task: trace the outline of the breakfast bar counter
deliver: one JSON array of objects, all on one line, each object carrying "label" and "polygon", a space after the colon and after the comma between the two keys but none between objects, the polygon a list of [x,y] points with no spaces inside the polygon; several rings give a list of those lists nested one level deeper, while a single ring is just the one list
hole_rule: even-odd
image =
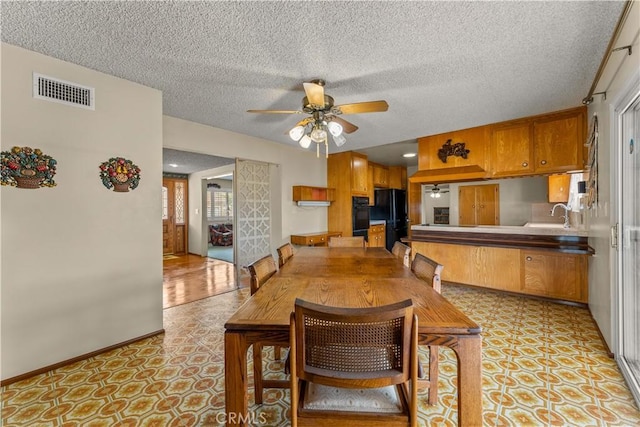
[{"label": "breakfast bar counter", "polygon": [[553,225],[546,227],[504,226],[416,226],[411,227],[410,242],[414,253],[420,253],[433,259],[445,266],[442,275],[443,281],[465,284],[583,304],[588,303],[588,258],[595,252],[588,244],[587,233],[583,230],[561,228]]}]

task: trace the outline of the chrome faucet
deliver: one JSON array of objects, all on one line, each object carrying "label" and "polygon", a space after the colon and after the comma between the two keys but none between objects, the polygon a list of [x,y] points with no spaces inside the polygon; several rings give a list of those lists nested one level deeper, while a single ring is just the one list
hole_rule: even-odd
[{"label": "chrome faucet", "polygon": [[569,215],[570,207],[566,205],[561,203],[556,203],[553,207],[551,211],[551,216],[554,216],[555,209],[558,207],[565,209],[565,214],[561,217],[564,218],[564,222],[563,227],[566,228],[570,228]]}]

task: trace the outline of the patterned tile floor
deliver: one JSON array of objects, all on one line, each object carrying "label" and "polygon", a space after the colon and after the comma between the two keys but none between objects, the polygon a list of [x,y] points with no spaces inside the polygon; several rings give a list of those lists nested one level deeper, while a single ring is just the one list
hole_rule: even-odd
[{"label": "patterned tile floor", "polygon": [[[155,337],[1,388],[2,426],[219,426],[224,422],[223,326],[226,319],[248,297],[248,288],[168,309],[164,313],[165,335]],[[640,426],[640,413],[614,361],[607,356],[587,310],[580,308],[445,284],[443,294],[483,327],[483,386],[484,426]],[[420,392],[419,421],[420,426],[454,426],[457,422],[454,353],[442,348],[440,357],[439,405],[431,407],[426,405],[426,393]],[[273,389],[266,392],[264,405],[250,407],[256,421],[253,425],[288,426],[288,390]],[[281,372],[282,364],[267,356],[266,371],[276,375]],[[419,355],[426,362],[426,350]]]}]

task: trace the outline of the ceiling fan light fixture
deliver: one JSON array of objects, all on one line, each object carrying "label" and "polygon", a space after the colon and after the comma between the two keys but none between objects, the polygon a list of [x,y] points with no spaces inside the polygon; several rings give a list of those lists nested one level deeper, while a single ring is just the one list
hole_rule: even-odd
[{"label": "ceiling fan light fixture", "polygon": [[310,136],[311,140],[317,143],[321,143],[325,141],[327,137],[327,133],[325,129],[323,127],[319,126],[315,126],[313,130],[311,131]]},{"label": "ceiling fan light fixture", "polygon": [[339,123],[332,121],[330,121],[327,125],[329,132],[335,137],[337,137],[341,135],[343,131],[343,127]]},{"label": "ceiling fan light fixture", "polygon": [[341,147],[346,142],[346,138],[342,135],[340,134],[338,135],[334,135],[333,138],[336,145],[336,146]]},{"label": "ceiling fan light fixture", "polygon": [[295,141],[299,141],[303,136],[306,129],[302,126],[296,126],[289,131],[289,135],[291,139]]},{"label": "ceiling fan light fixture", "polygon": [[442,195],[438,192],[434,193],[432,192],[430,195],[431,198],[440,198],[441,196]]},{"label": "ceiling fan light fixture", "polygon": [[300,138],[298,142],[301,147],[305,149],[309,148],[310,145],[312,141],[310,137],[307,135],[305,135]]}]

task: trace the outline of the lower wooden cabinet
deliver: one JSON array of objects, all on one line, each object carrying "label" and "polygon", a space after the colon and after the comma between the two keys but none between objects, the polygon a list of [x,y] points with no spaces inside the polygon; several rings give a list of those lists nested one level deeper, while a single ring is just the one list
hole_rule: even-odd
[{"label": "lower wooden cabinet", "polygon": [[532,295],[584,303],[588,303],[588,259],[586,254],[572,254],[557,252],[510,248],[420,242],[413,241],[412,246],[412,253],[420,253],[436,261],[444,266],[441,278],[446,281]]},{"label": "lower wooden cabinet", "polygon": [[321,232],[317,233],[311,233],[307,234],[291,235],[290,241],[293,245],[308,246],[327,246],[330,237],[341,237],[343,233],[339,232]]},{"label": "lower wooden cabinet", "polygon": [[521,284],[523,293],[574,301],[587,302],[587,260],[586,255],[568,254],[553,252],[526,250],[521,250],[521,269],[522,275]]},{"label": "lower wooden cabinet", "polygon": [[383,225],[375,225],[370,227],[368,233],[368,243],[369,247],[386,247],[386,227],[383,223]]}]

